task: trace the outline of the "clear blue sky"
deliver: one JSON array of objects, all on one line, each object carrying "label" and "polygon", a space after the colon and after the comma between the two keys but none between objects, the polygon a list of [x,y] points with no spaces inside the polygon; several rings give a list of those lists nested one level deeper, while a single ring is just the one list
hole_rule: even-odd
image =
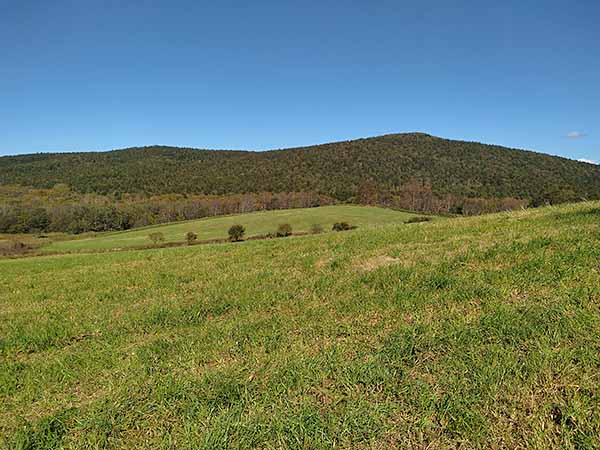
[{"label": "clear blue sky", "polygon": [[600,161],[600,4],[597,0],[439,1],[182,1],[0,0],[0,154],[84,150],[99,150],[154,144],[215,148],[272,149],[397,132],[421,131],[444,137],[487,142]]}]

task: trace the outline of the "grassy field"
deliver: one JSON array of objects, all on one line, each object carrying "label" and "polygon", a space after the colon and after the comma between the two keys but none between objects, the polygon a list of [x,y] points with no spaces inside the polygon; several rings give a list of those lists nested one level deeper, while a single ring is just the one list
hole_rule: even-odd
[{"label": "grassy field", "polygon": [[50,256],[0,261],[0,448],[134,449],[189,448],[281,448],[314,449],[345,448],[469,448],[600,449],[600,202],[409,225],[391,225],[288,239],[96,254]]},{"label": "grassy field", "polygon": [[359,227],[392,223],[400,223],[416,215],[383,208],[348,205],[338,205],[315,208],[265,211],[239,215],[213,217],[190,221],[172,223],[164,225],[140,228],[124,232],[115,232],[102,234],[88,238],[62,241],[52,243],[44,247],[45,250],[54,252],[122,248],[148,245],[152,243],[147,236],[151,233],[160,231],[164,234],[165,242],[183,242],[187,232],[191,231],[197,234],[199,240],[206,240],[227,238],[229,226],[240,223],[246,227],[246,237],[275,232],[279,224],[288,223],[292,226],[294,232],[308,232],[313,224],[320,224],[325,231],[330,231],[332,226],[336,222],[346,221]]}]

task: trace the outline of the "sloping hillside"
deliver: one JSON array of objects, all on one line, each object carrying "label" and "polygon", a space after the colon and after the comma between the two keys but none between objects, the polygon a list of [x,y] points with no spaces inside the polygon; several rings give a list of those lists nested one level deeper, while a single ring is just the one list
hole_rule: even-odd
[{"label": "sloping hillside", "polygon": [[270,233],[274,234],[279,224],[290,224],[294,233],[309,233],[313,225],[319,225],[324,233],[331,231],[332,225],[337,222],[346,222],[354,226],[363,227],[395,223],[400,224],[416,215],[384,208],[349,205],[324,206],[323,207],[259,212],[186,221],[118,232],[100,233],[80,238],[68,240],[59,240],[43,247],[42,251],[59,252],[136,247],[150,245],[149,234],[158,232],[163,235],[165,243],[185,242],[187,232],[195,232],[199,241],[205,240],[224,239],[228,238],[228,230],[232,225],[241,224],[245,229],[245,237],[254,237]]},{"label": "sloping hillside", "polygon": [[380,188],[396,188],[412,178],[431,181],[435,192],[474,197],[511,197],[531,199],[550,191],[562,190],[567,199],[600,198],[600,167],[543,154],[469,142],[448,140],[420,133],[390,135],[293,149],[259,152],[198,150],[157,146],[96,153],[40,154],[0,158],[0,184],[18,184],[36,187],[51,187],[58,183],[66,183],[79,192],[111,193],[116,192],[225,194],[251,192],[319,192],[343,200],[355,195],[361,182],[372,179]]},{"label": "sloping hillside", "polygon": [[203,448],[365,448],[382,449],[393,448],[600,448],[600,202],[596,202],[410,225],[392,225],[298,238],[103,254],[54,256],[0,261],[0,448],[112,448],[116,449]]}]

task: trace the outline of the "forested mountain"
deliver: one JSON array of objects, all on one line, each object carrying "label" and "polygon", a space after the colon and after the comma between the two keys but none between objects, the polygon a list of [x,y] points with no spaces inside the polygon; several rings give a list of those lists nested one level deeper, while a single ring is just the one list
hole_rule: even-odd
[{"label": "forested mountain", "polygon": [[484,144],[443,139],[420,133],[398,134],[298,148],[260,152],[203,150],[157,146],[101,152],[38,154],[0,157],[0,183],[45,188],[64,183],[76,192],[107,194],[122,193],[165,194],[169,193],[218,195],[238,193],[285,192],[313,192],[330,196],[343,201],[356,196],[362,183],[369,181],[380,189],[393,191],[411,180],[430,182],[434,193],[441,195],[451,194],[463,197],[499,198],[508,197],[527,200],[555,196],[562,200],[574,200],[582,198],[600,198],[600,167],[554,156]]},{"label": "forested mountain", "polygon": [[101,152],[23,155],[0,158],[0,232],[18,233],[57,231],[79,232],[116,230],[208,216],[274,209],[317,206],[346,201],[430,213],[446,213],[470,215],[551,203],[600,198],[600,167],[593,165],[543,154],[469,142],[447,140],[419,133],[392,135],[292,149],[261,152],[203,150],[157,146]]}]

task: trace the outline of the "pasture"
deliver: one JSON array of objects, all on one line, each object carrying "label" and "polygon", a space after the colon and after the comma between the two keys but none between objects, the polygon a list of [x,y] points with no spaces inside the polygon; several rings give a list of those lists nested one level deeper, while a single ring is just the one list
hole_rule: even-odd
[{"label": "pasture", "polygon": [[137,247],[152,244],[147,235],[156,232],[162,232],[166,242],[184,242],[186,233],[195,232],[200,240],[226,239],[229,227],[235,224],[242,224],[246,229],[246,236],[250,237],[275,232],[279,224],[289,223],[294,232],[309,232],[313,224],[320,224],[325,231],[330,231],[333,223],[344,221],[359,227],[399,223],[417,215],[383,208],[348,205],[336,205],[313,208],[264,211],[238,215],[210,217],[196,220],[178,222],[117,232],[99,233],[89,237],[83,236],[76,239],[57,241],[43,247],[44,250],[54,252],[77,251]]},{"label": "pasture", "polygon": [[[472,448],[592,449],[600,445],[600,202],[404,225],[394,221],[349,231],[282,239],[121,252],[46,256],[0,261],[0,448],[46,449],[289,448],[303,449]],[[242,220],[252,233],[264,232],[286,217],[278,216],[267,228],[251,228],[253,213]],[[179,239],[191,224],[175,224],[170,238]],[[236,219],[220,218],[219,231]],[[108,235],[94,245],[114,245]],[[310,225],[315,218],[308,217],[294,226]],[[143,240],[148,231],[130,232]]]}]

